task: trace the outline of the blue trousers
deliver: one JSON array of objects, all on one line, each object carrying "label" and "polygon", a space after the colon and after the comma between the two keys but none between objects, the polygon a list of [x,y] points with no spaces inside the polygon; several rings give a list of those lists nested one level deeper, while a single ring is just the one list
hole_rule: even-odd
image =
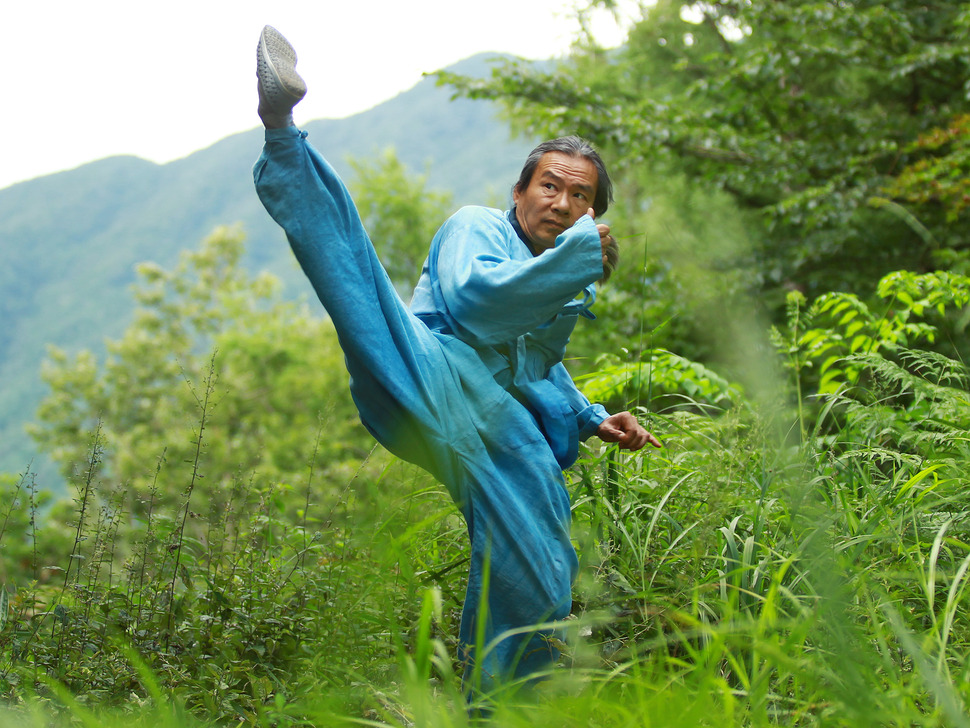
[{"label": "blue trousers", "polygon": [[[284,230],[297,259],[334,324],[351,378],[351,392],[365,427],[392,453],[424,468],[445,484],[465,519],[471,543],[471,564],[459,635],[467,682],[477,661],[484,687],[546,668],[558,655],[545,632],[533,630],[499,639],[507,631],[567,616],[578,562],[569,537],[570,507],[562,472],[532,413],[498,384],[473,348],[454,336],[430,330],[400,299],[379,261],[346,188],[323,157],[306,141],[304,133],[292,128],[266,131],[266,143],[253,171],[257,192],[267,211]],[[486,652],[475,652],[476,633],[483,618]],[[478,613],[486,581],[486,614]]]}]

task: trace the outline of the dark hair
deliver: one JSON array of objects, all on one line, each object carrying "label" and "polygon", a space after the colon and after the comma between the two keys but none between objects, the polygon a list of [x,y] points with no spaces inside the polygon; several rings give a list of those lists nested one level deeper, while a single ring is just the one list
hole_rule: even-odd
[{"label": "dark hair", "polygon": [[549,152],[559,152],[571,156],[584,158],[592,162],[597,172],[597,182],[595,199],[592,206],[597,217],[605,213],[613,199],[612,183],[602,159],[598,153],[589,142],[577,136],[572,135],[542,142],[529,155],[522,169],[519,179],[514,186],[512,190],[522,192],[527,188],[542,156]]}]

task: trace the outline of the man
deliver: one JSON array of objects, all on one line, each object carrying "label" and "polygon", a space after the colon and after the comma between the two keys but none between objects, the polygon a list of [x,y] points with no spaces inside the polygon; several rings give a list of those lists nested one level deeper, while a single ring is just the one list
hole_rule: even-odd
[{"label": "man", "polygon": [[[569,536],[570,506],[561,471],[576,459],[579,440],[594,435],[630,450],[660,443],[627,412],[610,415],[599,405],[592,405],[576,388],[562,364],[566,343],[579,316],[587,317],[613,244],[608,227],[593,222],[610,204],[611,184],[601,159],[589,145],[574,136],[545,143],[531,154],[513,191],[514,210],[507,212],[466,206],[445,222],[434,238],[410,307],[401,301],[380,264],[343,183],[292,122],[292,109],[306,94],[306,85],[295,70],[296,52],[274,28],[265,27],[257,49],[259,113],[266,129],[264,150],[253,171],[262,204],[285,231],[295,255],[333,321],[351,376],[351,391],[365,427],[393,454],[423,467],[444,483],[464,516],[471,541],[471,566],[459,637],[468,677],[479,674],[485,686],[499,680],[528,675],[547,666],[557,656],[546,635],[528,626],[568,616],[577,561]],[[481,626],[487,647],[476,655],[475,642]]]}]

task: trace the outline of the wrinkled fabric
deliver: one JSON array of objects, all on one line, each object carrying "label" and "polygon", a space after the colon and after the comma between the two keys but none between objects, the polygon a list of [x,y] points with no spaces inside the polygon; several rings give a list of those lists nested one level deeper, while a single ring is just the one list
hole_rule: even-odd
[{"label": "wrinkled fabric", "polygon": [[[471,564],[459,635],[467,677],[477,661],[485,683],[529,674],[547,666],[558,654],[543,631],[496,639],[506,631],[567,616],[578,562],[569,537],[570,507],[561,469],[575,461],[579,440],[592,434],[607,415],[600,405],[592,405],[576,388],[561,362],[577,317],[587,316],[595,294],[593,283],[602,273],[601,245],[594,222],[586,216],[559,237],[555,248],[534,257],[502,212],[480,207],[461,208],[436,234],[409,309],[400,299],[379,262],[346,188],[324,158],[305,140],[306,134],[293,128],[266,131],[266,143],[253,171],[257,192],[268,212],[285,231],[292,250],[334,324],[351,377],[351,392],[365,427],[392,453],[426,469],[445,485],[465,518],[471,543]],[[478,655],[474,647],[479,608],[486,581],[485,651]]]}]

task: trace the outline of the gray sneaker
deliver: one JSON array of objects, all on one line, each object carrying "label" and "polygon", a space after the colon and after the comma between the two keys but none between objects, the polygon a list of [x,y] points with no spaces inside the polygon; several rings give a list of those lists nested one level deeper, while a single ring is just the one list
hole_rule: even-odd
[{"label": "gray sneaker", "polygon": [[292,109],[305,96],[307,89],[305,82],[296,71],[297,55],[291,44],[274,28],[268,25],[261,32],[257,50],[257,70],[259,101],[258,113],[266,128],[282,128],[293,124]]}]

